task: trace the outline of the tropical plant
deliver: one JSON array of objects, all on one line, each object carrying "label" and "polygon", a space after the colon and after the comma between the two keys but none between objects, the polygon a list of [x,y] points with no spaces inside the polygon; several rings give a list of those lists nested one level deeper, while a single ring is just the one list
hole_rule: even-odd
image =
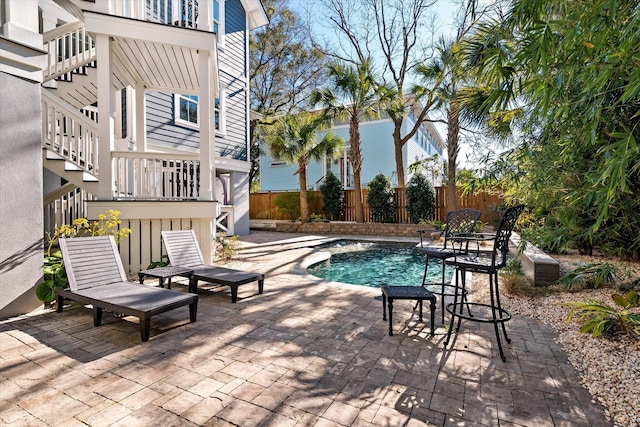
[{"label": "tropical plant", "polygon": [[394,193],[394,189],[390,180],[385,174],[378,174],[369,182],[368,187],[367,202],[371,212],[371,217],[373,221],[386,223],[393,222],[395,214]]},{"label": "tropical plant", "polygon": [[98,219],[94,221],[90,221],[85,218],[79,218],[73,221],[71,225],[66,224],[54,228],[54,234],[48,233],[48,245],[44,255],[43,278],[43,282],[38,285],[36,289],[36,295],[41,302],[48,303],[52,302],[55,298],[55,289],[61,289],[65,287],[67,282],[67,276],[64,266],[62,254],[59,250],[52,251],[59,238],[67,238],[110,235],[114,236],[116,243],[130,235],[131,231],[129,228],[118,228],[122,221],[118,218],[121,212],[114,210],[107,210],[105,214],[99,214]]},{"label": "tropical plant", "polygon": [[[320,0],[327,10],[326,20],[336,31],[335,37],[331,37],[326,55],[349,60],[354,63],[362,62],[369,52],[376,52],[376,58],[382,65],[384,72],[382,78],[391,85],[396,96],[395,102],[387,104],[385,110],[393,124],[393,137],[398,188],[406,187],[403,154],[405,144],[410,141],[434,109],[437,100],[435,96],[422,97],[419,104],[408,87],[412,80],[411,76],[414,72],[417,66],[433,55],[432,40],[428,35],[435,33],[436,22],[431,12],[439,7],[435,0],[371,0],[354,2],[353,0]],[[477,0],[464,0],[456,2],[459,6],[455,16],[459,38],[484,14],[498,2],[486,2],[482,4]],[[415,118],[410,121],[404,120],[411,114]]]},{"label": "tropical plant", "polygon": [[474,85],[473,71],[466,66],[466,60],[460,40],[451,41],[441,38],[436,48],[436,55],[428,61],[417,67],[416,71],[421,83],[414,86],[413,92],[420,99],[427,99],[435,103],[434,107],[444,109],[445,121],[447,128],[447,160],[447,205],[450,210],[457,210],[457,194],[456,181],[457,159],[460,148],[460,133],[463,122],[471,116],[465,114],[464,104],[460,100],[465,89]]},{"label": "tropical plant", "polygon": [[620,277],[620,272],[618,267],[613,264],[605,262],[606,263],[579,263],[575,269],[565,274],[560,277],[558,283],[566,288],[570,288],[575,285],[579,284],[587,287],[598,288],[603,285],[610,285],[614,283],[616,279]]},{"label": "tropical plant", "polygon": [[249,80],[251,111],[258,114],[252,114],[249,125],[251,152],[250,184],[253,190],[259,180],[260,157],[266,135],[275,121],[274,117],[298,111],[304,106],[309,91],[319,86],[323,75],[325,59],[324,54],[312,45],[309,26],[290,8],[287,0],[261,0],[269,21],[267,25],[251,31],[249,39]]},{"label": "tropical plant", "polygon": [[624,295],[617,294],[611,295],[616,307],[610,306],[591,300],[584,302],[566,302],[561,305],[571,307],[566,321],[570,322],[575,314],[578,313],[579,319],[584,322],[579,332],[586,333],[591,333],[593,337],[598,337],[604,333],[612,335],[623,333],[633,333],[640,336],[640,312],[637,310],[640,306],[640,298],[638,294],[635,290],[631,290]]},{"label": "tropical plant", "polygon": [[324,121],[319,117],[306,113],[292,115],[287,115],[280,119],[267,137],[268,149],[273,157],[284,160],[288,164],[297,163],[298,167],[294,174],[298,174],[300,191],[300,218],[302,222],[310,222],[306,175],[308,163],[312,160],[320,161],[327,158],[331,159],[339,155],[345,142],[332,132],[327,132],[321,139],[317,133],[325,128]]},{"label": "tropical plant", "polygon": [[[636,41],[640,28],[640,11],[636,0],[571,2],[561,1],[550,3],[543,0],[515,0],[503,19],[484,24],[468,46],[469,67],[478,67],[486,85],[470,99],[498,122],[511,126],[518,124],[518,132],[522,137],[516,153],[520,179],[508,179],[510,194],[518,194],[550,228],[563,227],[569,243],[587,254],[597,245],[606,252],[637,259],[640,255],[640,201],[637,196],[640,191],[640,128],[637,114],[640,109],[640,71],[636,60],[640,55],[640,44]],[[527,119],[517,123],[510,119],[518,115]]]},{"label": "tropical plant", "polygon": [[360,121],[367,118],[379,117],[380,111],[386,103],[392,101],[393,95],[388,89],[379,85],[371,67],[371,62],[368,58],[355,66],[350,66],[337,62],[330,65],[327,70],[328,78],[328,83],[323,89],[315,90],[311,95],[310,102],[314,105],[319,105],[323,107],[325,116],[330,119],[336,117],[347,118],[349,122],[349,160],[353,168],[355,200],[355,220],[360,223],[364,222],[364,213],[362,197],[361,170],[363,162],[359,126]]},{"label": "tropical plant", "polygon": [[323,183],[321,184],[320,189],[323,200],[323,212],[332,219],[339,219],[343,212],[344,208],[344,190],[340,181],[331,170],[328,170]]},{"label": "tropical plant", "polygon": [[424,221],[432,219],[435,206],[435,192],[432,185],[427,179],[425,175],[418,173],[411,177],[406,187],[407,212],[412,223],[419,223],[421,219]]}]

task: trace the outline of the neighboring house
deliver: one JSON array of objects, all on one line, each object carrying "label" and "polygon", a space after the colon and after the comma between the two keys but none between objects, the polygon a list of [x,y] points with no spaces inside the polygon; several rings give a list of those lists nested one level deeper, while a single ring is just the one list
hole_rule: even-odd
[{"label": "neighboring house", "polygon": [[216,229],[239,235],[249,233],[248,31],[268,23],[260,0],[2,0],[0,15],[0,135],[2,244],[0,248],[0,319],[37,308],[34,289],[42,277],[43,233],[79,217],[94,219],[109,208],[121,211],[122,226],[132,228],[132,236],[119,248],[126,269],[133,273],[162,258],[163,250],[160,239],[160,230],[191,228],[196,231],[205,256],[211,259]]},{"label": "neighboring house", "polygon": [[[377,175],[381,173],[389,177],[393,185],[397,187],[397,178],[393,137],[394,124],[387,116],[377,119],[360,122],[360,133],[363,162],[361,172],[361,179],[363,188]],[[346,141],[346,154],[338,159],[309,163],[307,171],[308,189],[317,189],[323,181],[327,171],[331,170],[341,181],[345,189],[353,189],[353,173],[351,164],[348,160],[349,126],[348,122],[335,122],[331,130]],[[408,166],[417,161],[437,154],[442,159],[445,145],[439,133],[432,123],[424,122],[417,132],[403,147],[403,159],[406,182],[412,177],[408,170]],[[265,145],[260,160],[260,191],[271,191],[299,190],[298,179],[294,172],[299,168],[297,164],[287,165],[283,160],[271,158]],[[415,122],[414,112],[409,112],[408,116],[404,121],[402,131],[405,135]],[[433,185],[441,185],[442,176],[431,176]]]}]

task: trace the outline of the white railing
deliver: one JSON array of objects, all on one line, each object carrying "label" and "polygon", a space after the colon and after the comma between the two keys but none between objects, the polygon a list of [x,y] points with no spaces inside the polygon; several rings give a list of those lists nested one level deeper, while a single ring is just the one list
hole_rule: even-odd
[{"label": "white railing", "polygon": [[96,2],[93,10],[100,12],[118,16],[141,20],[147,20],[160,23],[190,28],[210,28],[206,25],[198,25],[199,18],[204,19],[199,9],[197,0],[149,0],[146,2],[142,0],[101,0]]},{"label": "white railing", "polygon": [[68,183],[48,194],[43,198],[44,220],[45,244],[48,244],[48,236],[53,234],[56,227],[59,227],[64,224],[70,224],[75,220],[79,218],[86,217],[86,201],[94,199],[92,195],[86,191],[81,189],[70,183]]},{"label": "white railing", "polygon": [[52,95],[46,90],[42,90],[42,126],[43,146],[76,166],[79,169],[98,177],[98,129],[96,124],[79,112],[69,108],[56,97]]},{"label": "white railing", "polygon": [[43,72],[44,81],[48,81],[68,73],[95,60],[96,55],[94,40],[86,33],[83,22],[72,22],[59,27],[43,34],[44,46],[44,50],[48,52],[46,66]]},{"label": "white railing", "polygon": [[216,233],[224,233],[227,235],[234,235],[234,206],[226,205],[220,205],[220,214],[216,219]]},{"label": "white railing", "polygon": [[114,172],[115,197],[119,199],[139,199],[174,200],[197,199],[199,195],[200,179],[200,164],[198,155],[139,152],[127,151],[113,151],[112,156],[112,161]]}]

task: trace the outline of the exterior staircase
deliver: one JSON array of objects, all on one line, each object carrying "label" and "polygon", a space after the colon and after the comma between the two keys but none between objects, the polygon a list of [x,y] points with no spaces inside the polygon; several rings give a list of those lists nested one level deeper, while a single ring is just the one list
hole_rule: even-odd
[{"label": "exterior staircase", "polygon": [[[43,34],[44,50],[48,52],[41,91],[42,123],[42,159],[44,168],[61,178],[59,187],[44,195],[43,204],[45,223],[45,235],[53,232],[56,227],[81,217],[94,218],[117,203],[117,210],[121,211],[122,226],[134,230],[126,245],[120,248],[121,256],[126,269],[131,272],[144,268],[151,262],[159,260],[160,229],[193,228],[203,243],[203,255],[208,259],[214,255],[213,238],[216,229],[233,234],[234,217],[233,206],[221,207],[221,203],[213,200],[200,200],[200,153],[158,149],[152,151],[141,148],[131,152],[129,141],[115,139],[115,148],[100,151],[99,136],[105,130],[99,127],[99,118],[95,106],[98,101],[98,76],[100,64],[97,60],[95,36],[85,30],[83,9],[104,13],[103,6],[110,5],[108,14],[145,21],[145,1],[105,0],[96,3],[79,0],[53,0],[78,19]],[[137,80],[133,78],[132,64],[118,52],[112,52],[109,58],[113,93],[129,87],[136,87]],[[158,14],[166,18],[168,0],[162,0],[162,4],[154,1],[151,6],[165,13]],[[100,171],[100,164],[110,169]]]}]

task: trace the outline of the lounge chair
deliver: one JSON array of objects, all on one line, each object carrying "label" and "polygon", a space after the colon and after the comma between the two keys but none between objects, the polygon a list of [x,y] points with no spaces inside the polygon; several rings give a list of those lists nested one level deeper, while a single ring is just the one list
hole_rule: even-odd
[{"label": "lounge chair", "polygon": [[171,265],[177,267],[182,267],[193,270],[193,275],[190,280],[189,287],[189,291],[193,293],[197,293],[197,289],[198,281],[229,286],[231,290],[232,303],[236,303],[237,299],[238,287],[241,285],[258,281],[258,293],[263,294],[264,275],[259,273],[248,272],[215,266],[205,264],[194,230],[174,230],[161,232],[163,242]]},{"label": "lounge chair", "polygon": [[150,318],[154,315],[159,314],[185,305],[189,305],[190,322],[196,321],[198,295],[147,286],[127,281],[123,266],[113,236],[100,236],[98,237],[85,237],[59,240],[69,286],[65,289],[56,289],[57,311],[62,313],[64,298],[92,305],[94,314],[94,326],[101,326],[103,309],[139,317],[141,340],[144,342],[149,340]]}]

